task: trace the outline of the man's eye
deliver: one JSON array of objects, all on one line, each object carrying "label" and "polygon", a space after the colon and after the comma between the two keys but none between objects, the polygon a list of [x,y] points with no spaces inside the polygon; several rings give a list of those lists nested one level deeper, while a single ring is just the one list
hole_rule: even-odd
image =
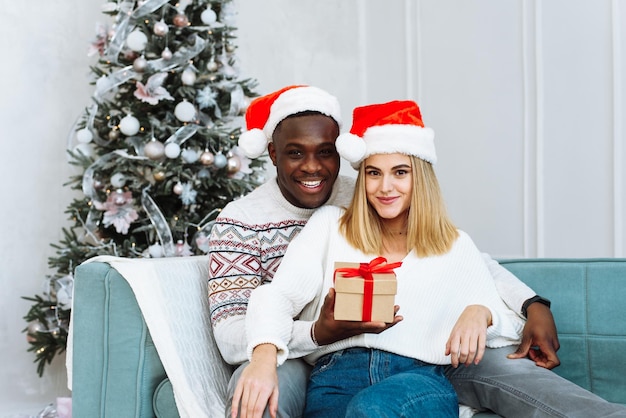
[{"label": "man's eye", "polygon": [[290,156],[297,157],[303,154],[298,150],[291,150],[286,153]]}]

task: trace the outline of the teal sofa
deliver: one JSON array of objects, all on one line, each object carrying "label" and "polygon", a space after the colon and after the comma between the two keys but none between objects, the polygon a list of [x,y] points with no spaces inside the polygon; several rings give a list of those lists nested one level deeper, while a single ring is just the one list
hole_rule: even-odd
[{"label": "teal sofa", "polygon": [[[94,262],[80,265],[75,272],[72,343],[73,416],[79,418],[109,417],[114,418],[173,418],[179,416],[174,399],[173,391],[131,288],[125,279],[106,262]],[[559,330],[561,366],[554,370],[558,374],[612,402],[626,404],[626,318],[626,259],[519,259],[515,260],[500,260],[501,264],[540,294],[552,300],[552,310]],[[207,257],[192,257],[196,263],[207,263]],[[475,417],[497,416],[484,411]],[[212,361],[223,364],[222,359],[217,356]],[[198,275],[197,280],[206,282],[204,275]]]}]

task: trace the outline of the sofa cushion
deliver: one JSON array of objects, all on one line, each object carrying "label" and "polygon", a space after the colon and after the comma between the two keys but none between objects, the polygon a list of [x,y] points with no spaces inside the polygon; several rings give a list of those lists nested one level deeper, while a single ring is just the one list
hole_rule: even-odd
[{"label": "sofa cushion", "polygon": [[558,374],[612,402],[626,404],[626,362],[619,360],[626,351],[626,323],[622,320],[626,295],[626,259],[528,259],[526,260],[500,260],[501,264],[541,295],[553,301],[551,307],[559,333],[561,365],[553,370]]}]

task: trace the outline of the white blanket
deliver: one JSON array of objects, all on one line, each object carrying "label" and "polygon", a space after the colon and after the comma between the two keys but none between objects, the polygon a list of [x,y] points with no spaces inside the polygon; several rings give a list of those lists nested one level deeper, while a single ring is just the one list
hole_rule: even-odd
[{"label": "white blanket", "polygon": [[[229,367],[223,362],[213,338],[210,324],[206,283],[208,275],[208,256],[200,256],[150,259],[139,259],[99,256],[85,262],[99,261],[108,263],[126,279],[133,291],[166,372],[171,382],[177,407],[181,418],[204,418],[223,417],[225,413],[224,401],[230,374]],[[67,355],[68,385],[71,390],[72,358],[72,317],[68,339]]]}]

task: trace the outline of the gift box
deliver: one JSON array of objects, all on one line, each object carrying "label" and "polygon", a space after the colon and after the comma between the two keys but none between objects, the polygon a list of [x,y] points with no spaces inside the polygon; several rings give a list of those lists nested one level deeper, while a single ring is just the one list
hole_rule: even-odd
[{"label": "gift box", "polygon": [[335,298],[334,317],[337,320],[364,321],[383,321],[388,323],[393,322],[394,314],[395,297],[397,289],[397,281],[393,268],[399,267],[401,263],[387,264],[384,258],[380,257],[368,263],[335,262],[334,283],[336,294]]}]

